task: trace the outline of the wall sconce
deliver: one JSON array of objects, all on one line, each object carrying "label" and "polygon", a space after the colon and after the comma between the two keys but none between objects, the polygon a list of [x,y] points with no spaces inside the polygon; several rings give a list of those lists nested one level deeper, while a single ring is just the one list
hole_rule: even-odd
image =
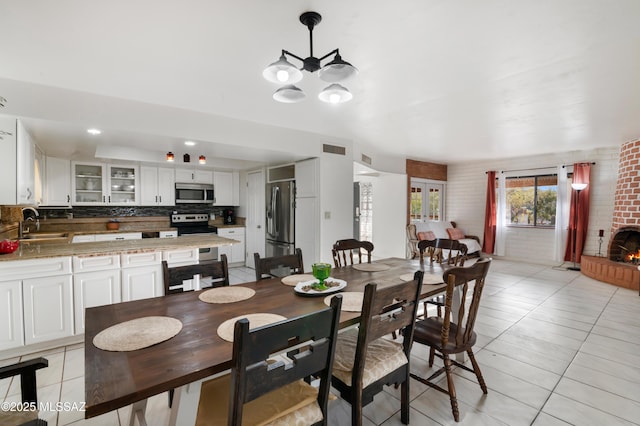
[{"label": "wall sconce", "polygon": [[206,157],[204,155],[200,155],[199,158],[199,164],[206,164]]},{"label": "wall sconce", "polygon": [[171,152],[167,152],[166,157],[166,161],[171,162],[173,162],[175,157],[174,158],[174,154]]},{"label": "wall sconce", "polygon": [[189,163],[190,161],[190,155],[188,154],[184,154],[183,157],[183,162],[185,163]]}]

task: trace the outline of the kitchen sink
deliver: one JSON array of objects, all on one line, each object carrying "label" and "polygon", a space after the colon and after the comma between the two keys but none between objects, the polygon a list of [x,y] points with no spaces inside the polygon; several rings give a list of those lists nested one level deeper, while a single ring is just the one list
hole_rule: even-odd
[{"label": "kitchen sink", "polygon": [[30,233],[25,235],[20,239],[25,241],[50,240],[67,240],[70,234],[66,233],[42,232],[36,232],[34,233]]}]

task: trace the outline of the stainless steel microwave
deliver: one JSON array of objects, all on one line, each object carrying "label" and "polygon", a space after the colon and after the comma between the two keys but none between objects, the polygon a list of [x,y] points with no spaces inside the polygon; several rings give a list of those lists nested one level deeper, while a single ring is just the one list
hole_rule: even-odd
[{"label": "stainless steel microwave", "polygon": [[176,203],[201,203],[212,204],[214,201],[214,186],[210,184],[175,183],[175,199]]}]

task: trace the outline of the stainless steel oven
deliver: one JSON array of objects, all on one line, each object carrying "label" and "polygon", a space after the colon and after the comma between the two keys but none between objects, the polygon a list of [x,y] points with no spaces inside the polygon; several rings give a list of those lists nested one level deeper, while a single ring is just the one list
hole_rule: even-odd
[{"label": "stainless steel oven", "polygon": [[[178,236],[185,235],[217,235],[217,227],[208,225],[208,221],[209,217],[208,213],[198,213],[196,214],[175,214],[171,215],[171,226],[176,227],[178,231]],[[218,260],[218,247],[201,247],[199,250],[199,260],[203,261],[212,260]]]}]

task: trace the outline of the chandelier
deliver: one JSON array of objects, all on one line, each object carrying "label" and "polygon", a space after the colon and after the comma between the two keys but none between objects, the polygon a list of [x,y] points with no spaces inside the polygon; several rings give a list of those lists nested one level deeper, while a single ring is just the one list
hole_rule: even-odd
[{"label": "chandelier", "polygon": [[[351,64],[343,60],[339,53],[339,49],[335,49],[327,54],[319,58],[313,56],[313,28],[322,21],[321,15],[316,12],[309,11],[300,15],[300,22],[308,28],[310,43],[310,54],[308,58],[303,58],[283,49],[279,60],[269,65],[263,72],[263,77],[268,81],[282,85],[272,96],[277,101],[287,103],[294,103],[303,100],[306,96],[304,92],[294,84],[303,79],[302,70],[312,73],[318,71],[318,78],[330,84],[317,95],[320,100],[331,103],[341,103],[349,101],[353,96],[349,90],[339,83],[357,74],[358,70]],[[302,62],[302,67],[300,70],[287,60],[287,56]],[[331,61],[322,66],[320,62],[335,54]]]}]

